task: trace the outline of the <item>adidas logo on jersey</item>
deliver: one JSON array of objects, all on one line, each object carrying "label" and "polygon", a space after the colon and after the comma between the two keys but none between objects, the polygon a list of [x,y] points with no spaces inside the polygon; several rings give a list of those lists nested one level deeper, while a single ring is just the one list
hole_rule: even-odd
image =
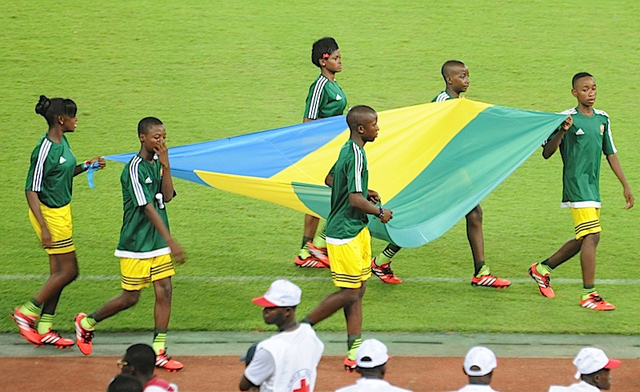
[{"label": "adidas logo on jersey", "polygon": [[151,184],[153,182],[151,178],[149,177],[148,176],[145,180],[146,185],[147,184]]},{"label": "adidas logo on jersey", "polygon": [[338,94],[336,94],[336,100],[342,100],[343,98]]},{"label": "adidas logo on jersey", "polygon": [[576,135],[584,135],[585,133],[580,127],[576,133]]},{"label": "adidas logo on jersey", "polygon": [[59,160],[59,164],[62,164],[66,162],[66,159],[65,158],[61,156]]}]

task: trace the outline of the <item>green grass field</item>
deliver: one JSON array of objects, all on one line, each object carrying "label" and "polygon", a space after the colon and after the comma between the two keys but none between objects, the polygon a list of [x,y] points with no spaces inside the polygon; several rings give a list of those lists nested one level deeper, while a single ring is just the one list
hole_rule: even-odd
[{"label": "green grass field", "polygon": [[[7,316],[14,306],[30,298],[44,281],[49,265],[29,224],[23,188],[31,151],[47,125],[33,110],[39,95],[72,97],[79,107],[77,132],[67,136],[78,159],[137,150],[136,124],[143,116],[154,115],[166,122],[169,145],[176,146],[300,123],[308,88],[318,72],[309,60],[312,41],[328,34],[340,43],[344,68],[338,79],[352,104],[369,104],[379,111],[426,102],[443,89],[439,68],[446,59],[462,59],[470,68],[471,84],[467,98],[507,106],[557,112],[576,105],[569,86],[573,73],[585,70],[595,74],[600,92],[596,106],[611,114],[616,147],[632,189],[640,192],[639,140],[636,136],[640,57],[633,45],[640,30],[640,3],[632,0],[596,1],[456,1],[452,2],[360,1],[329,3],[301,1],[120,1],[76,2],[2,2],[0,10],[3,31],[0,43],[0,136],[1,140],[0,245],[3,266],[0,284],[1,311]],[[621,186],[604,161],[601,180],[603,233],[598,253],[599,292],[619,309],[601,314],[578,307],[581,286],[579,261],[570,261],[554,272],[556,299],[543,299],[526,273],[529,264],[546,258],[574,232],[569,211],[559,209],[561,193],[561,163],[559,155],[546,162],[537,152],[483,203],[487,261],[497,275],[516,280],[510,289],[499,291],[470,287],[472,264],[463,221],[435,242],[421,248],[404,250],[395,258],[394,270],[408,281],[400,286],[386,286],[373,277],[364,303],[364,330],[640,334],[637,222],[638,210],[624,211]],[[303,221],[301,213],[176,179],[179,196],[168,206],[173,233],[189,256],[174,282],[173,330],[250,330],[267,328],[250,299],[265,292],[272,278],[288,277],[304,289],[301,317],[333,289],[327,271],[295,269],[292,262],[299,246]],[[113,256],[121,221],[120,164],[112,162],[96,176],[97,190],[88,189],[84,175],[76,178],[74,193],[74,234],[82,277],[65,290],[58,309],[60,330],[71,330],[74,313],[93,310],[120,291],[118,260]],[[100,330],[150,330],[153,326],[153,292],[147,289],[136,307],[100,324]],[[341,313],[318,325],[320,330],[345,330]],[[0,331],[16,330],[8,316],[0,318]],[[373,242],[374,254],[382,250],[383,242]]]}]

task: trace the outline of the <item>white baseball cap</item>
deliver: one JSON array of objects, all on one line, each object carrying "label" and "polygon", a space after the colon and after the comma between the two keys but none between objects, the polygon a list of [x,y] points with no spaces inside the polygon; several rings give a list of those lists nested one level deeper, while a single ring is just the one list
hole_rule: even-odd
[{"label": "white baseball cap", "polygon": [[356,364],[358,367],[365,368],[373,368],[385,364],[390,357],[386,345],[377,339],[368,339],[363,341],[357,351]]},{"label": "white baseball cap", "polygon": [[573,364],[577,367],[577,371],[575,375],[575,379],[580,379],[580,374],[591,374],[603,369],[611,369],[616,368],[621,365],[621,361],[614,359],[609,359],[606,355],[603,350],[591,347],[587,347],[582,349],[574,359]]},{"label": "white baseball cap", "polygon": [[302,291],[298,286],[288,280],[282,279],[273,282],[267,291],[263,296],[252,299],[252,302],[263,307],[289,307],[296,306],[300,303]]},{"label": "white baseball cap", "polygon": [[[493,351],[485,347],[477,346],[470,349],[465,358],[463,366],[465,373],[470,376],[483,376],[492,372],[497,366],[497,359]],[[477,369],[472,369],[472,367],[477,367]]]}]

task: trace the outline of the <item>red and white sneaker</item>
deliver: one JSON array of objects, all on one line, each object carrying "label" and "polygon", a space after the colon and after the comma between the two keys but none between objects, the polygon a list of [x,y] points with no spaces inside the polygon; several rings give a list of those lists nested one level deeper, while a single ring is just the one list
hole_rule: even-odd
[{"label": "red and white sneaker", "polygon": [[312,241],[308,241],[310,242],[307,242],[307,246],[309,253],[319,261],[327,266],[331,265],[329,259],[328,255],[327,250],[326,248],[318,248],[314,245]]},{"label": "red and white sneaker", "polygon": [[344,367],[346,372],[351,373],[355,372],[356,370],[356,361],[354,360],[349,359],[348,355],[344,360]]},{"label": "red and white sneaker", "polygon": [[371,262],[371,267],[372,273],[381,279],[384,283],[391,284],[401,284],[403,281],[395,275],[390,266],[391,262],[386,263],[379,266],[375,263],[376,258],[373,258]]},{"label": "red and white sneaker", "polygon": [[80,313],[75,316],[74,321],[76,332],[76,342],[79,349],[84,355],[90,355],[92,351],[92,340],[94,335],[94,331],[85,329],[81,324],[81,320],[88,316],[84,313]]},{"label": "red and white sneaker", "polygon": [[19,328],[20,335],[29,342],[35,345],[41,345],[40,339],[40,335],[35,328],[35,324],[38,319],[38,316],[29,316],[24,314],[20,311],[20,307],[16,307],[13,312],[11,317]]},{"label": "red and white sneaker", "polygon": [[536,281],[539,287],[540,294],[545,297],[550,298],[554,298],[555,294],[554,290],[550,287],[550,278],[548,273],[543,275],[538,272],[536,266],[537,268],[538,263],[533,263],[530,267],[528,271],[530,276]]},{"label": "red and white sneaker", "polygon": [[608,311],[616,309],[614,305],[602,299],[597,292],[593,292],[585,299],[581,299],[580,306],[589,309],[601,311]]},{"label": "red and white sneaker", "polygon": [[172,358],[167,355],[166,350],[161,350],[156,356],[156,360],[155,365],[157,368],[161,368],[166,370],[170,372],[176,372],[180,370],[184,367],[182,363],[172,359]]},{"label": "red and white sneaker", "polygon": [[296,258],[294,262],[297,267],[304,268],[328,268],[329,266],[323,263],[317,259],[312,255],[309,255],[308,257],[304,259],[300,258],[300,256],[296,256]]},{"label": "red and white sneaker", "polygon": [[508,280],[497,277],[491,274],[484,275],[478,276],[473,276],[471,281],[471,285],[474,286],[490,287],[498,289],[507,288],[510,286],[511,282]]},{"label": "red and white sneaker", "polygon": [[40,335],[40,341],[42,345],[50,345],[56,348],[61,349],[69,348],[75,344],[73,340],[62,337],[57,331],[50,329],[47,333]]}]

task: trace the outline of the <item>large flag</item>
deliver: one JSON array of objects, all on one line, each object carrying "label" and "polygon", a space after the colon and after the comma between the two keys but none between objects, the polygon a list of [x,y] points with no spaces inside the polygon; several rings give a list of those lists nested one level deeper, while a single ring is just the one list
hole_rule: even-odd
[{"label": "large flag", "polygon": [[[525,161],[562,122],[566,116],[552,113],[524,110],[491,105],[462,98],[379,112],[379,135],[375,141],[365,145],[369,167],[369,187],[380,193],[384,207],[393,209],[394,217],[386,226],[372,216],[369,225],[372,235],[404,247],[417,247],[438,238],[463,217]],[[327,218],[330,207],[330,189],[324,185],[324,179],[337,158],[340,148],[350,136],[344,115],[302,124],[223,139],[170,148],[169,153],[173,176],[227,191],[283,205],[302,212]],[[127,162],[133,154],[129,153],[106,157],[112,160]]]}]

